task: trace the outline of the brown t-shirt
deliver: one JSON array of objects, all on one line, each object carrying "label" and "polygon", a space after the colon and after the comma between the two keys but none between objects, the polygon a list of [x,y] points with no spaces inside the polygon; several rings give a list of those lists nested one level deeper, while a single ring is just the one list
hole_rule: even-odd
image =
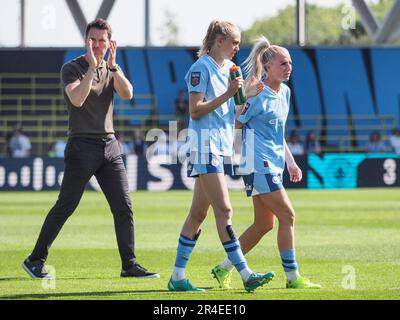
[{"label": "brown t-shirt", "polygon": [[113,115],[114,103],[113,98],[114,88],[113,79],[110,72],[106,66],[105,60],[97,70],[97,73],[93,79],[91,91],[83,104],[80,108],[74,106],[70,101],[65,91],[65,86],[78,80],[82,81],[89,67],[90,66],[83,55],[64,64],[61,70],[61,79],[65,101],[66,101],[69,115],[69,130],[68,135],[71,137],[104,137],[114,133],[113,124]]}]

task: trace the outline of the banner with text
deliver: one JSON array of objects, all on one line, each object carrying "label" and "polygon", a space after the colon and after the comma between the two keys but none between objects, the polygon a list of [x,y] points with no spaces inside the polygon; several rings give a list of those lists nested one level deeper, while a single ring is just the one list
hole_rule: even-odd
[{"label": "banner with text", "polygon": [[[296,161],[303,172],[303,180],[298,184],[291,183],[286,170],[284,177],[284,184],[286,188],[305,188],[316,189],[374,187],[400,187],[400,155],[392,154],[339,154],[333,153],[319,156],[315,154],[304,156],[297,156]],[[60,158],[35,157],[23,159],[5,158],[0,159],[0,191],[34,191],[59,190],[62,181],[64,170],[64,161]],[[129,155],[125,160],[129,183],[130,191],[142,190],[155,191],[165,191],[175,189],[193,189],[195,179],[186,177],[186,163],[169,163],[167,158],[163,156],[155,156],[149,161],[143,156]],[[240,176],[226,176],[227,183],[230,190],[244,190],[244,185]],[[100,190],[100,189],[94,176],[87,185],[87,189]]]}]

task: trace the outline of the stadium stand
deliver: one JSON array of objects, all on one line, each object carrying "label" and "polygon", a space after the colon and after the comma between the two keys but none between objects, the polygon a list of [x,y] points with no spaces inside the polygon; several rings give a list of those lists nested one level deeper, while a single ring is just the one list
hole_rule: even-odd
[{"label": "stadium stand", "polygon": [[[399,62],[393,58],[399,54],[399,48],[373,48],[369,49],[357,48],[294,48],[289,50],[292,56],[294,69],[289,85],[292,90],[291,109],[287,124],[287,134],[295,128],[303,140],[307,131],[313,130],[319,139],[323,152],[345,152],[364,151],[371,131],[380,131],[383,140],[387,141],[392,129],[399,126],[400,105],[396,74],[393,70],[400,70]],[[12,50],[0,51],[0,59],[11,62],[0,67],[0,154],[4,157],[7,153],[7,139],[16,127],[23,127],[24,132],[30,137],[33,145],[32,155],[45,155],[50,145],[61,138],[66,137],[68,127],[66,110],[59,82],[59,71],[63,63],[84,52],[76,49],[47,49],[41,52],[34,50]],[[134,84],[135,99],[128,101],[115,99],[115,118],[116,130],[130,140],[134,129],[139,129],[144,133],[155,127],[168,131],[168,122],[175,120],[174,103],[178,91],[185,88],[184,77],[189,66],[196,57],[197,48],[121,48],[117,61]],[[235,59],[235,63],[240,65],[248,55],[250,48],[242,48]],[[47,65],[39,64],[39,56],[47,57]]]}]

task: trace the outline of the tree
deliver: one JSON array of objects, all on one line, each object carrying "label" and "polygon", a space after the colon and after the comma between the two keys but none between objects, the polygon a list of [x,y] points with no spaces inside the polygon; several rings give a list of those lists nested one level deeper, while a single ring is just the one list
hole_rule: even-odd
[{"label": "tree", "polygon": [[261,35],[263,35],[270,39],[273,39],[273,43],[279,43],[283,45],[289,45],[295,43],[295,35],[294,33],[295,23],[294,19],[295,15],[295,6],[290,5],[285,8],[279,11],[277,16],[261,20],[255,21],[251,27],[247,30],[242,33],[242,42],[244,45],[253,43],[254,40]]},{"label": "tree", "polygon": [[163,26],[159,28],[161,41],[162,40],[163,41],[165,46],[175,46],[179,45],[179,29],[177,25],[176,24],[177,19],[176,18],[176,14],[168,10],[164,10],[165,18],[165,22],[162,24]]},{"label": "tree", "polygon": [[[306,4],[307,24],[307,45],[368,45],[372,43],[363,26],[359,17],[355,15],[354,27],[350,28],[344,28],[342,21],[346,18],[343,4],[332,7],[323,7],[312,4]],[[271,42],[286,46],[296,44],[295,24],[296,18],[296,6],[290,5],[279,11],[276,16],[260,20],[255,21],[251,27],[242,33],[242,41],[245,46],[253,43],[254,39],[261,35],[266,36]],[[369,4],[372,12],[380,24],[381,23],[392,5],[394,0],[381,0],[378,2]],[[397,41],[392,43],[399,43]]]}]

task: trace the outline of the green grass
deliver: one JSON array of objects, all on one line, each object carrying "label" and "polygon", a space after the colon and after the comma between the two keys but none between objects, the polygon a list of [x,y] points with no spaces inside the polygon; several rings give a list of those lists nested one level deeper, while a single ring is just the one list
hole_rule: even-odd
[{"label": "green grass", "polygon": [[[210,269],[224,258],[224,251],[218,239],[212,210],[202,229],[202,234],[189,262],[187,275],[195,285],[208,289],[206,293],[194,294],[167,292],[166,287],[173,266],[178,236],[191,202],[191,192],[185,191],[161,193],[137,192],[132,194],[136,234],[136,251],[139,262],[149,269],[160,273],[161,279],[128,279],[119,277],[120,265],[112,219],[108,205],[102,193],[86,192],[77,210],[67,222],[52,247],[47,264],[56,267],[55,289],[44,289],[41,280],[31,280],[21,267],[22,260],[31,252],[45,216],[57,197],[57,192],[0,192],[0,299],[166,299],[184,300],[189,299],[255,299],[400,299],[400,189],[364,189],[359,190],[334,190],[330,191],[288,190],[296,211],[296,238],[297,258],[301,273],[322,285],[322,290],[289,290],[284,288],[285,280],[276,244],[276,229],[267,235],[247,257],[250,267],[257,271],[275,271],[277,276],[269,285],[250,294],[244,292],[239,275],[235,273],[233,279],[234,290],[224,291],[217,288],[215,280],[211,278]],[[242,192],[232,192],[231,199],[234,210],[234,225],[237,234],[241,233],[252,221],[251,201]],[[345,289],[342,285],[347,274],[343,272],[345,266],[352,266],[355,271],[355,289]]]}]

